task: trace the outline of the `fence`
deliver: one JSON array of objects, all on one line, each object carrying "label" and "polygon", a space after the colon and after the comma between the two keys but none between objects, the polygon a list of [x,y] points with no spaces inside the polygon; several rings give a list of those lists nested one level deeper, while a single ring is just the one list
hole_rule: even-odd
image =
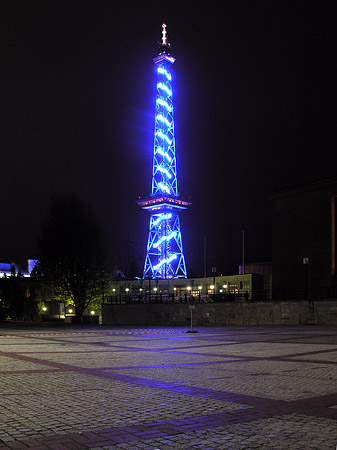
[{"label": "fence", "polygon": [[[197,294],[193,293],[193,297],[196,303],[220,303],[244,301],[250,301],[254,302],[258,301],[308,301],[333,300],[337,299],[337,288],[323,286],[311,288],[289,288],[269,290],[262,289],[250,291],[238,290],[235,292],[211,293],[202,293],[200,290]],[[156,293],[143,292],[139,293],[128,293],[105,296],[103,303],[116,305],[121,304],[147,304],[151,303],[156,304],[160,303],[181,304],[188,303],[191,293],[187,292],[179,293]]]},{"label": "fence", "polygon": [[[179,294],[171,293],[145,293],[141,294],[124,294],[108,296],[105,296],[104,300],[104,304],[112,304],[116,305],[121,304],[147,304],[151,303],[156,304],[160,303],[175,304],[187,304],[191,295],[190,293],[183,293]],[[252,298],[247,290],[242,292],[230,293],[208,294],[203,294],[199,291],[198,295],[192,295],[196,303],[214,303],[252,300]]]}]

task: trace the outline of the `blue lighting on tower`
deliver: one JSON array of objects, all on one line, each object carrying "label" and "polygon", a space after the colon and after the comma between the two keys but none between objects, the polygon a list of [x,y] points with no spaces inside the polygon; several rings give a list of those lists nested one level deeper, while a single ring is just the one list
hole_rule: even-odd
[{"label": "blue lighting on tower", "polygon": [[175,60],[169,53],[169,44],[167,38],[166,24],[162,24],[162,41],[160,45],[160,54],[153,59],[156,66],[156,87],[155,120],[153,162],[151,194],[150,199],[144,199],[137,202],[142,208],[150,211],[149,232],[143,274],[143,278],[187,278],[187,273],[183,249],[179,215],[182,210],[186,209],[191,204],[179,197],[177,178],[174,126],[173,106],[172,67]]}]

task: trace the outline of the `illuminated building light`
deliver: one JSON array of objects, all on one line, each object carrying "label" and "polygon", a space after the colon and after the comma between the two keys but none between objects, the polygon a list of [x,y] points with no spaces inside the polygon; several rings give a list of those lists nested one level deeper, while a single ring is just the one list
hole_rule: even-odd
[{"label": "illuminated building light", "polygon": [[168,144],[171,145],[172,141],[173,140],[170,140],[162,131],[158,131],[160,132],[157,132],[157,136],[162,137],[160,138],[165,139]]},{"label": "illuminated building light", "polygon": [[169,72],[167,72],[167,70],[162,67],[158,67],[157,72],[166,76],[169,81],[173,80],[172,79],[172,78]]},{"label": "illuminated building light", "polygon": [[166,124],[169,128],[171,127],[171,123],[167,120],[169,119],[167,119],[160,114],[156,116],[156,119]]},{"label": "illuminated building light", "polygon": [[162,266],[166,263],[167,264],[168,264],[174,260],[177,259],[177,254],[173,254],[168,258],[164,258],[155,266],[153,266],[153,269],[156,271]]},{"label": "illuminated building light", "polygon": [[165,192],[170,193],[170,190],[168,186],[163,184],[164,183],[158,183],[158,185],[162,192]]},{"label": "illuminated building light", "polygon": [[162,25],[162,45],[167,46],[171,45],[168,42],[167,37],[167,33],[166,28],[167,26],[164,22]]},{"label": "illuminated building light", "polygon": [[172,176],[167,169],[164,168],[160,166],[158,166],[158,170],[163,173],[166,174],[169,179],[173,178],[172,177]]},{"label": "illuminated building light", "polygon": [[153,221],[153,225],[155,226],[159,224],[162,220],[168,220],[172,218],[172,214],[170,213],[166,213],[168,214],[160,214],[160,215],[157,220]]},{"label": "illuminated building light", "polygon": [[165,157],[168,161],[169,162],[173,161],[172,160],[172,159],[168,154],[168,153],[163,151],[161,147],[158,147],[157,150],[158,153]]},{"label": "illuminated building light", "polygon": [[160,53],[160,54],[152,60],[157,64],[164,61],[170,62],[172,65],[175,61],[175,58],[174,58],[166,53]]},{"label": "illuminated building light", "polygon": [[155,243],[153,245],[154,248],[157,248],[162,242],[171,240],[172,238],[177,236],[177,232],[175,231],[174,231],[169,235],[165,236],[165,235],[163,236]]},{"label": "illuminated building light", "polygon": [[170,96],[172,95],[172,91],[164,84],[162,83],[158,83],[157,86],[157,88],[163,90]]},{"label": "illuminated building light", "polygon": [[160,105],[165,107],[169,112],[172,112],[172,109],[166,101],[160,98],[157,98],[156,103]]}]

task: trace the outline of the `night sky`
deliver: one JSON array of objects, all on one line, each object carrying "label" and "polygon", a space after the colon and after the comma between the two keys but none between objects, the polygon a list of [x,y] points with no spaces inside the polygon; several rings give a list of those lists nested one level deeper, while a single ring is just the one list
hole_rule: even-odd
[{"label": "night sky", "polygon": [[163,19],[167,24],[175,64],[174,93],[178,186],[181,196],[192,199],[192,207],[180,215],[187,268],[195,275],[203,275],[203,242],[207,239],[207,265],[216,266],[219,273],[236,273],[241,259],[241,229],[245,230],[247,262],[271,261],[271,195],[275,189],[337,174],[336,139],[336,22],[331,3],[302,1],[151,2],[77,1],[3,1],[0,6],[0,138],[1,144],[0,183],[1,189],[0,262],[36,257],[36,238],[53,194],[74,193],[93,206],[104,227],[110,247],[119,266],[144,251],[148,230],[148,214],[135,204],[138,197],[150,195],[154,125],[155,83],[153,57],[157,55]]}]

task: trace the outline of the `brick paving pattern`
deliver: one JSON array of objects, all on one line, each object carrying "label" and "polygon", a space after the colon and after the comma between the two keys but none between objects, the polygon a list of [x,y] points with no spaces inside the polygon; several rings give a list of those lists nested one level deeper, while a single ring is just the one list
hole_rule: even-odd
[{"label": "brick paving pattern", "polygon": [[253,449],[298,449],[335,450],[337,443],[337,329],[326,327],[273,327],[199,328],[199,334],[185,334],[183,328],[116,328],[104,326],[82,327],[65,326],[56,328],[0,328],[0,449],[62,450],[99,449],[159,450],[170,449],[236,450]]}]

